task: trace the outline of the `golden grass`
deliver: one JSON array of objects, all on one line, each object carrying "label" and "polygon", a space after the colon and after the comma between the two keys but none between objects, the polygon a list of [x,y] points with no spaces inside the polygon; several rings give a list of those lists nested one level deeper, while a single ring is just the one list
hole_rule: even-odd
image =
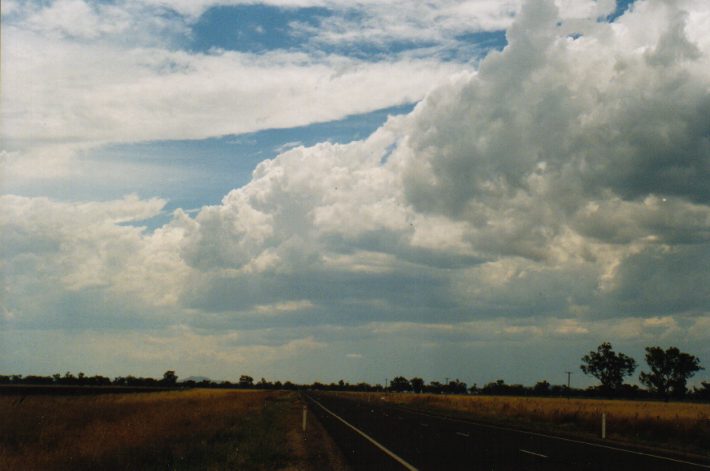
[{"label": "golden grass", "polygon": [[286,393],[259,391],[192,390],[183,392],[169,392],[88,396],[28,396],[23,398],[0,395],[0,469],[278,469],[289,464],[289,450],[286,442],[287,426],[284,418],[294,407],[295,395]]},{"label": "golden grass", "polygon": [[610,439],[636,442],[654,446],[667,447],[710,456],[710,404],[671,402],[556,398],[493,396],[455,396],[424,394],[372,394],[369,400],[383,400],[391,403],[460,414],[481,420],[510,423],[532,428],[594,436],[600,433],[602,412],[607,414],[607,434]]}]

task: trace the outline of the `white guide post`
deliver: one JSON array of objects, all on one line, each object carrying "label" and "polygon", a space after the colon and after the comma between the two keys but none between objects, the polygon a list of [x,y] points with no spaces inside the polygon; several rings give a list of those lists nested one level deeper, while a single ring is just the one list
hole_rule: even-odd
[{"label": "white guide post", "polygon": [[303,432],[306,432],[307,424],[307,408],[304,404],[303,408],[302,419],[302,428]]},{"label": "white guide post", "polygon": [[602,413],[601,430],[601,437],[602,439],[606,439],[606,413]]}]

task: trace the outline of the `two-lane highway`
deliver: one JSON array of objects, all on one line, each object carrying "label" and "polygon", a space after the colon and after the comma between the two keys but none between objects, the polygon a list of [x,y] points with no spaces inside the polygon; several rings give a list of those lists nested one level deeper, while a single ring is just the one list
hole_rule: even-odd
[{"label": "two-lane highway", "polygon": [[378,401],[367,402],[330,394],[307,394],[310,410],[316,415],[341,449],[353,469],[382,470],[569,470],[695,470],[710,469],[710,463],[696,463],[675,457],[624,449],[613,446],[494,426],[404,409]]}]

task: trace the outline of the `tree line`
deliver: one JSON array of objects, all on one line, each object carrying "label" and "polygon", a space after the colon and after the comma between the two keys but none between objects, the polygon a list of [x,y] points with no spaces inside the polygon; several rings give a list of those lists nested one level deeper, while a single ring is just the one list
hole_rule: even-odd
[{"label": "tree line", "polygon": [[426,382],[419,377],[396,376],[384,385],[361,382],[352,385],[344,380],[327,384],[319,382],[308,384],[297,384],[290,381],[268,381],[262,377],[257,383],[250,375],[241,375],[237,382],[187,379],[178,383],[178,377],[173,370],[166,371],[161,379],[129,376],[120,376],[113,379],[101,375],[88,376],[81,372],[75,375],[70,372],[45,376],[0,375],[0,384],[86,386],[151,387],[168,388],[191,388],[195,387],[212,388],[286,390],[308,389],[326,391],[381,392],[398,392],[444,394],[512,395],[521,396],[575,396],[678,399],[689,398],[697,400],[710,401],[710,382],[701,382],[701,387],[688,390],[686,381],[698,371],[703,370],[697,357],[680,351],[676,346],[664,350],[658,346],[646,347],[645,359],[649,370],[640,373],[639,380],[647,389],[624,383],[624,378],[632,375],[637,368],[636,360],[625,354],[615,352],[610,342],[603,342],[597,349],[583,356],[580,368],[583,372],[598,379],[601,384],[584,389],[571,388],[560,384],[554,385],[543,379],[531,387],[520,384],[507,384],[501,379],[491,382],[480,387],[476,384],[470,386],[458,379]]},{"label": "tree line", "polygon": [[[704,369],[700,364],[699,358],[681,351],[676,347],[670,347],[665,350],[659,346],[645,347],[645,360],[650,371],[640,373],[639,381],[648,388],[650,394],[661,397],[667,400],[671,398],[679,399],[688,395],[687,380],[697,372]],[[615,352],[610,342],[605,342],[598,346],[596,351],[591,351],[582,357],[581,370],[586,374],[596,377],[600,382],[598,389],[604,394],[610,396],[620,395],[634,387],[624,384],[624,378],[632,375],[638,366],[635,359],[622,353]],[[702,381],[703,389],[693,391],[694,395],[707,396],[710,384]]]},{"label": "tree line", "polygon": [[17,374],[9,375],[0,375],[0,384],[46,385],[77,386],[119,386],[142,387],[153,387],[168,388],[177,386],[178,377],[173,370],[166,371],[161,379],[149,378],[151,377],[120,376],[113,379],[100,375],[88,376],[81,372],[76,375],[70,372],[62,374],[57,373],[50,376],[29,375],[25,376]]}]

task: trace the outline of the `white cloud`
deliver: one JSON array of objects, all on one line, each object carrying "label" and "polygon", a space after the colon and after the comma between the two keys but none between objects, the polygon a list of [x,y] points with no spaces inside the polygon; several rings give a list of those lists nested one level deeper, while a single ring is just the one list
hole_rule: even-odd
[{"label": "white cloud", "polygon": [[[446,74],[447,82],[431,93],[409,115],[392,118],[365,141],[294,148],[258,165],[250,183],[227,194],[219,205],[203,207],[194,218],[179,210],[170,223],[152,233],[125,224],[158,214],[166,202],[129,197],[119,201],[78,204],[9,196],[3,197],[3,267],[12,304],[3,306],[4,322],[17,322],[38,306],[19,296],[57,282],[65,292],[125,296],[151,307],[174,307],[182,323],[189,311],[194,322],[221,316],[218,327],[237,330],[243,313],[295,313],[261,317],[287,325],[296,316],[307,325],[367,325],[371,335],[460,341],[525,343],[605,340],[607,336],[628,342],[699,341],[688,325],[704,326],[710,297],[710,187],[706,177],[710,162],[707,117],[710,112],[710,42],[701,29],[710,13],[706,3],[640,2],[614,24],[579,21],[586,33],[574,40],[558,25],[559,13],[551,2],[528,3],[509,31],[510,47],[486,57],[477,72],[450,74],[453,69],[439,68],[397,96],[409,99]],[[111,140],[114,132],[137,140],[153,136],[175,137],[183,127],[191,137],[248,128],[261,116],[268,127],[320,119],[387,102],[406,75],[422,69],[425,63],[361,64],[328,57],[316,65],[289,53],[260,59],[230,52],[204,56],[138,51],[128,60],[139,73],[118,102],[114,93],[129,81],[121,77],[89,90],[107,116],[89,115],[95,122],[90,140]],[[295,88],[241,122],[228,107],[258,108],[254,99],[272,94],[277,88],[267,74],[276,73]],[[204,334],[194,345],[225,362],[243,354]],[[300,118],[319,83],[326,97],[350,96],[351,102],[314,108]],[[47,126],[61,142],[75,129],[48,112]],[[32,137],[17,121],[6,130],[17,139]],[[255,84],[240,81],[238,69],[264,79]],[[218,78],[202,89],[195,84],[213,72]],[[318,347],[321,343],[305,334],[303,347]],[[196,104],[178,93],[196,89]],[[159,81],[160,64],[171,65]],[[224,90],[233,92],[233,101],[223,99]],[[19,100],[11,109],[23,116]],[[80,124],[85,109],[75,111]],[[170,109],[180,117],[168,120]]]},{"label": "white cloud", "polygon": [[51,40],[11,27],[8,34],[14,39],[4,46],[3,61],[5,65],[3,103],[6,118],[3,122],[3,134],[9,141],[122,142],[164,139],[194,139],[280,127],[291,127],[341,118],[349,114],[360,113],[420,99],[424,93],[458,67],[429,61],[402,61],[394,63],[364,63],[337,57],[314,60],[301,54],[277,53],[258,56],[233,52],[218,52],[207,55],[152,49],[125,49],[106,45],[68,44]]},{"label": "white cloud", "polygon": [[[411,115],[392,119],[368,139],[345,145],[324,143],[310,148],[297,147],[259,165],[250,183],[227,194],[220,205],[205,207],[193,218],[179,212],[174,222],[152,235],[138,235],[137,228],[111,227],[133,244],[167,244],[174,252],[166,266],[198,271],[208,278],[232,279],[262,273],[292,274],[338,270],[395,276],[414,265],[431,277],[438,267],[459,268],[443,276],[452,297],[485,315],[510,311],[522,315],[526,308],[552,315],[594,310],[632,309],[623,301],[640,281],[635,265],[644,266],[653,253],[663,254],[667,270],[686,244],[708,244],[710,213],[706,180],[690,172],[708,165],[705,130],[699,124],[706,108],[699,96],[707,87],[708,60],[704,51],[657,67],[650,57],[662,47],[673,48],[666,40],[668,30],[677,36],[694,15],[675,15],[663,4],[646,4],[623,17],[620,23],[598,27],[596,34],[573,40],[554,33],[558,15],[553,5],[537,2],[526,8],[509,33],[512,46],[485,59],[478,74],[459,74],[426,98]],[[84,261],[64,274],[64,282],[75,288],[110,283],[113,275],[101,274],[107,261],[83,254],[78,248],[74,258]],[[628,48],[639,41],[632,27],[638,23],[634,15],[647,15],[661,23],[652,39],[644,29],[646,48]],[[207,69],[239,55],[199,57]],[[705,294],[701,290],[684,310],[703,302]],[[195,57],[182,56],[189,77]],[[115,275],[125,287],[134,276]],[[680,38],[673,44],[685,51],[688,40]],[[602,302],[602,293],[622,304]],[[648,182],[656,180],[660,186],[648,189]],[[168,299],[180,299],[179,288]],[[85,247],[104,247],[106,242]],[[638,94],[641,79],[646,83]]]},{"label": "white cloud", "polygon": [[[509,32],[511,46],[503,52],[489,55],[477,75],[461,75],[427,97],[409,117],[393,119],[368,140],[347,145],[322,144],[309,149],[297,148],[259,166],[250,184],[232,193],[220,209],[225,215],[257,212],[274,231],[265,233],[260,223],[248,223],[254,229],[241,235],[232,222],[209,227],[205,234],[231,234],[207,246],[221,254],[229,254],[234,243],[251,245],[237,252],[251,258],[267,250],[283,264],[295,267],[279,249],[298,240],[298,248],[318,255],[307,266],[322,266],[322,254],[343,252],[353,259],[352,247],[396,256],[395,264],[420,258],[423,249],[470,257],[490,263],[475,269],[477,283],[489,280],[464,298],[486,299],[495,310],[506,309],[500,297],[517,293],[510,308],[517,312],[538,291],[543,294],[532,309],[544,309],[550,314],[599,302],[597,287],[611,291],[623,265],[637,263],[632,257],[660,245],[706,244],[710,224],[707,182],[694,170],[708,165],[706,130],[699,126],[706,109],[700,96],[707,87],[707,55],[696,55],[656,68],[649,53],[667,45],[665,31],[678,31],[678,16],[669,13],[645,49],[629,48],[628,32],[616,35],[617,25],[598,26],[597,35],[573,40],[555,34],[556,8],[539,1],[526,10]],[[626,29],[636,13],[654,15],[667,7],[659,4],[627,14],[619,25]],[[564,290],[548,286],[552,283],[564,283]],[[239,269],[247,260],[238,260],[232,265]],[[507,266],[503,279],[498,266]],[[572,302],[563,293],[571,288]],[[652,150],[646,139],[657,142]]]},{"label": "white cloud", "polygon": [[[18,303],[18,317],[22,317],[22,304],[29,301],[22,298],[34,289],[53,294],[61,287],[69,292],[78,292],[102,289],[112,296],[132,296],[150,305],[174,303],[181,289],[181,280],[185,274],[184,263],[176,256],[182,237],[182,230],[177,222],[162,228],[149,235],[145,234],[143,228],[124,224],[139,222],[159,214],[166,202],[157,198],[142,200],[133,195],[117,201],[82,203],[61,203],[42,198],[30,198],[7,195],[0,197],[0,218],[3,222],[2,248],[3,270],[8,289],[17,291],[17,296],[10,296],[5,302]],[[39,292],[33,296],[42,297]]]},{"label": "white cloud", "polygon": [[[321,23],[317,29],[306,28],[308,32],[315,34],[319,40],[327,42],[354,42],[358,41],[373,42],[425,40],[438,40],[467,32],[498,30],[508,28],[523,2],[519,0],[492,1],[488,0],[440,0],[425,2],[414,2],[403,0],[370,0],[354,2],[347,0],[265,0],[257,2],[242,0],[209,0],[186,1],[145,0],[146,4],[171,9],[194,20],[213,6],[258,4],[286,8],[320,7],[330,9],[334,14]],[[555,0],[562,18],[569,19],[583,18],[592,19],[605,16],[614,10],[616,3],[612,0]]]},{"label": "white cloud", "polygon": [[308,300],[293,300],[295,301],[290,301],[265,305],[258,305],[255,307],[255,311],[260,314],[279,314],[298,311],[308,310],[313,308],[314,304]]},{"label": "white cloud", "polygon": [[93,6],[82,0],[57,0],[46,8],[40,10],[32,14],[27,21],[30,28],[49,33],[56,33],[62,36],[68,36],[86,39],[94,39],[105,34],[116,34],[124,32],[128,29],[130,18],[128,12],[116,6],[106,5]]}]

